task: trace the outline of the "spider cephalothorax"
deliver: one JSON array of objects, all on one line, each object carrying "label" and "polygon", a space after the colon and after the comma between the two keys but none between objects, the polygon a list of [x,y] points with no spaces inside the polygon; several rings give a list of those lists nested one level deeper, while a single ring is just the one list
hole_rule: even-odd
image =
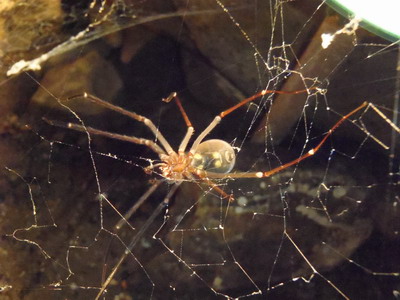
[{"label": "spider cephalothorax", "polygon": [[162,178],[163,177],[169,181],[173,182],[177,182],[182,181],[186,179],[191,179],[191,173],[193,168],[191,165],[192,155],[184,153],[175,153],[175,152],[168,155],[162,156],[162,162],[157,165],[160,170]]}]

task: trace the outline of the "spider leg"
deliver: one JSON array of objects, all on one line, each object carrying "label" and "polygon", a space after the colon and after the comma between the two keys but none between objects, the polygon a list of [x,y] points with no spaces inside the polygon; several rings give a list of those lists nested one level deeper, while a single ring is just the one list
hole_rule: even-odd
[{"label": "spider leg", "polygon": [[158,154],[162,160],[162,156],[166,155],[165,151],[153,141],[147,139],[113,133],[85,126],[72,123],[66,123],[58,121],[50,120],[45,118],[41,118],[50,125],[59,127],[66,128],[82,132],[87,132],[91,134],[102,136],[110,138],[128,142],[146,146],[153,150],[154,152]]},{"label": "spider leg", "polygon": [[194,129],[186,112],[183,107],[181,102],[176,92],[172,92],[167,98],[163,99],[163,101],[168,103],[172,100],[175,99],[175,103],[176,103],[183,117],[187,127],[187,131],[186,134],[182,140],[178,150],[179,153],[184,153],[188,144],[190,139],[194,132]]},{"label": "spider leg", "polygon": [[233,201],[234,199],[233,195],[231,194],[227,194],[224,190],[219,187],[212,181],[207,178],[202,178],[211,188],[220,194],[223,198],[224,199],[228,199],[228,201]]},{"label": "spider leg", "polygon": [[318,88],[316,87],[312,87],[310,88],[301,90],[293,91],[289,91],[269,90],[266,89],[250,97],[243,100],[237,104],[226,110],[220,113],[219,116],[222,118],[226,116],[244,105],[267,94],[294,94],[309,93],[310,91],[315,89],[318,90]]},{"label": "spider leg", "polygon": [[[134,229],[130,224],[128,220],[130,219],[130,218],[137,210],[154,192],[160,185],[163,182],[160,180],[156,180],[150,187],[135,203],[121,218],[114,226],[113,230],[111,234],[116,235],[119,230],[125,225],[129,225],[132,229]],[[104,260],[103,273],[103,282],[102,280],[103,283],[105,279],[104,277],[106,273],[107,267],[107,258],[106,256]],[[111,237],[108,245],[108,249],[106,253],[109,253],[111,248],[112,243],[112,239]]]},{"label": "spider leg", "polygon": [[271,176],[293,165],[295,165],[304,160],[312,156],[319,150],[329,137],[343,122],[356,113],[362,109],[368,106],[370,104],[367,102],[365,102],[344,116],[336,123],[333,126],[325,135],[323,139],[321,140],[317,146],[309,150],[308,152],[294,160],[268,171],[262,172],[239,172],[227,173],[223,174],[223,173],[210,172],[202,171],[206,177],[211,178],[263,178]]},{"label": "spider leg", "polygon": [[110,273],[107,278],[102,285],[102,286],[95,299],[96,300],[100,299],[103,294],[115,275],[121,265],[130,254],[132,250],[140,239],[144,236],[143,235],[161,212],[162,212],[165,207],[168,211],[169,200],[170,200],[177,190],[181,182],[179,182],[174,184],[164,199],[157,207],[143,225],[127,246],[124,252],[117,263],[115,265]]},{"label": "spider leg", "polygon": [[[196,180],[196,179],[200,181],[200,182],[204,182],[211,187],[211,189],[215,191],[223,197],[223,199],[228,199],[229,201],[233,201],[234,199],[233,195],[232,194],[228,194],[216,184],[206,176],[210,175],[208,174],[210,173],[202,170],[196,170],[196,173],[190,173],[193,175],[193,179]],[[212,171],[211,174],[214,174]],[[215,174],[219,174],[217,173],[215,173]],[[211,175],[210,178],[212,178]],[[218,177],[221,178],[223,177]]]},{"label": "spider leg", "polygon": [[137,210],[150,196],[160,185],[163,182],[160,180],[156,180],[151,186],[135,203],[124,215],[123,217],[114,227],[115,230],[120,230],[123,226],[123,225],[127,223],[129,219]]},{"label": "spider leg", "polygon": [[124,115],[143,123],[151,130],[154,135],[160,142],[168,154],[174,153],[174,151],[168,142],[162,134],[157,128],[151,120],[143,116],[127,110],[121,107],[112,104],[106,101],[100,99],[90,94],[85,93],[82,95],[76,95],[68,98],[68,100],[78,99],[83,97],[96,104]]},{"label": "spider leg", "polygon": [[267,94],[293,94],[308,93],[312,90],[318,90],[317,86],[307,89],[294,91],[290,91],[268,90],[266,89],[254,95],[243,100],[237,104],[226,110],[225,110],[215,117],[211,123],[199,135],[194,142],[190,150],[191,154],[195,152],[198,146],[203,140],[220,122],[224,117],[241,107],[250,102],[262,97]]}]

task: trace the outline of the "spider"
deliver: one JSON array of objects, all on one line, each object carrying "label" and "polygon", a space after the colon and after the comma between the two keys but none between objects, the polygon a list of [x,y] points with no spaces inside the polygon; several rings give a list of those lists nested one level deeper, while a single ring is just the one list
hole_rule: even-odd
[{"label": "spider", "polygon": [[222,119],[234,111],[248,103],[267,94],[296,94],[305,93],[317,87],[303,90],[293,91],[264,90],[244,100],[215,116],[211,122],[197,137],[187,152],[187,147],[194,132],[194,128],[189,119],[176,92],[172,93],[162,101],[166,102],[175,101],[182,115],[187,127],[186,133],[179,146],[178,151],[174,150],[163,135],[150,119],[143,116],[107,102],[87,93],[70,97],[69,100],[84,98],[96,104],[141,122],[151,130],[159,144],[151,140],[109,132],[78,124],[70,123],[65,123],[43,119],[49,124],[74,130],[146,146],[158,155],[160,162],[145,168],[146,173],[151,173],[158,167],[159,173],[168,183],[180,184],[184,181],[200,180],[205,182],[224,196],[233,199],[215,185],[211,179],[232,178],[264,178],[275,174],[315,154],[321,147],[332,133],[348,118],[368,105],[368,101],[363,103],[337,121],[325,135],[318,145],[296,159],[268,171],[250,172],[231,172],[235,164],[235,151],[229,143],[219,139],[204,140],[209,133],[220,123]]},{"label": "spider", "polygon": [[[174,184],[165,198],[157,207],[126,248],[124,253],[104,282],[96,298],[99,299],[103,294],[120,266],[150,225],[163,209],[168,207],[169,201],[181,183],[185,181],[199,181],[207,184],[222,196],[230,201],[234,199],[215,184],[213,179],[241,178],[263,178],[271,176],[315,154],[322,146],[333,132],[347,119],[368,105],[366,101],[347,114],[341,117],[331,128],[317,145],[301,156],[289,162],[267,171],[249,172],[232,172],[235,164],[235,151],[229,143],[219,139],[204,140],[207,136],[221,121],[225,117],[234,111],[250,102],[269,94],[296,94],[305,93],[316,88],[288,92],[287,91],[265,90],[245,99],[217,115],[211,122],[196,138],[189,149],[187,150],[190,140],[194,133],[194,129],[176,92],[171,93],[167,98],[163,99],[164,102],[175,101],[186,124],[187,130],[176,152],[150,119],[100,99],[86,93],[68,98],[70,100],[82,97],[96,104],[129,117],[142,123],[150,129],[159,143],[152,140],[113,133],[73,123],[65,123],[44,119],[50,124],[88,133],[146,146],[158,155],[160,162],[145,168],[146,173],[152,173],[157,169],[159,174],[170,184]],[[114,228],[119,229],[123,224],[151,194],[159,185],[162,181],[157,181],[151,187],[125,215],[123,219]]]}]

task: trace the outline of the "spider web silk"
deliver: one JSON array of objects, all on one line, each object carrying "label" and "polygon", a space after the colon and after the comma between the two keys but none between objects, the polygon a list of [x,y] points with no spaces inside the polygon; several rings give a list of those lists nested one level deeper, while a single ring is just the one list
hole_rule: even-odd
[{"label": "spider web silk", "polygon": [[[387,41],[363,29],[359,19],[345,19],[329,8],[324,1],[309,1],[153,0],[75,1],[71,4],[64,1],[40,0],[0,4],[1,130],[0,224],[1,236],[0,267],[0,299],[15,299],[197,299],[249,298],[254,299],[318,299],[385,299],[399,296],[399,198],[399,43]],[[82,97],[68,98],[87,93],[151,119],[173,148],[177,149],[186,131],[185,122],[175,104],[162,102],[171,92],[176,91],[197,135],[220,113],[264,89],[290,92],[285,94],[268,93],[226,116],[205,139],[223,139],[237,152],[234,172],[264,172],[297,159],[315,147],[338,121],[366,101],[367,105],[343,122],[314,155],[268,178],[234,178],[228,174],[212,181],[215,187],[198,178],[187,179],[177,187],[156,169],[160,159],[147,147],[94,135],[88,127],[160,142],[144,124],[90,102]],[[69,122],[84,126],[83,133],[66,128]]]}]

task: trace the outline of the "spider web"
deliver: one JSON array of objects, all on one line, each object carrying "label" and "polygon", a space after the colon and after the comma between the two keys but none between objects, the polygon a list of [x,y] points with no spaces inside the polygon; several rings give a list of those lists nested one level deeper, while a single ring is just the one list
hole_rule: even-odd
[{"label": "spider web", "polygon": [[[30,2],[12,1],[0,5],[1,85],[1,208],[0,295],[2,299],[94,299],[102,287],[107,290],[99,299],[210,299],[231,298],[277,299],[348,298],[390,298],[399,296],[399,132],[397,119],[399,95],[399,59],[398,42],[388,42],[362,29],[359,20],[341,18],[322,1],[229,1],[211,0],[76,1],[72,3],[42,0]],[[315,155],[269,178],[231,179],[227,177],[214,183],[235,199],[230,202],[209,186],[198,181],[182,183],[167,207],[159,206],[173,187],[156,174],[146,175],[145,168],[158,160],[148,148],[48,125],[44,120],[80,123],[99,129],[155,140],[149,130],[142,124],[80,99],[65,101],[68,97],[86,92],[150,118],[176,150],[187,128],[176,106],[160,101],[176,90],[198,135],[215,115],[263,89],[291,91],[308,89],[304,93],[288,95],[269,94],[226,117],[208,137],[222,139],[233,145],[237,153],[235,170],[245,172],[265,171],[296,159],[317,145],[332,126],[345,115],[366,101],[371,104],[342,124]],[[144,197],[145,201],[129,219],[124,214]],[[115,268],[115,275],[105,288],[104,282]],[[129,246],[138,231],[143,233],[133,246]],[[126,258],[118,268],[114,267],[126,251]]]}]

